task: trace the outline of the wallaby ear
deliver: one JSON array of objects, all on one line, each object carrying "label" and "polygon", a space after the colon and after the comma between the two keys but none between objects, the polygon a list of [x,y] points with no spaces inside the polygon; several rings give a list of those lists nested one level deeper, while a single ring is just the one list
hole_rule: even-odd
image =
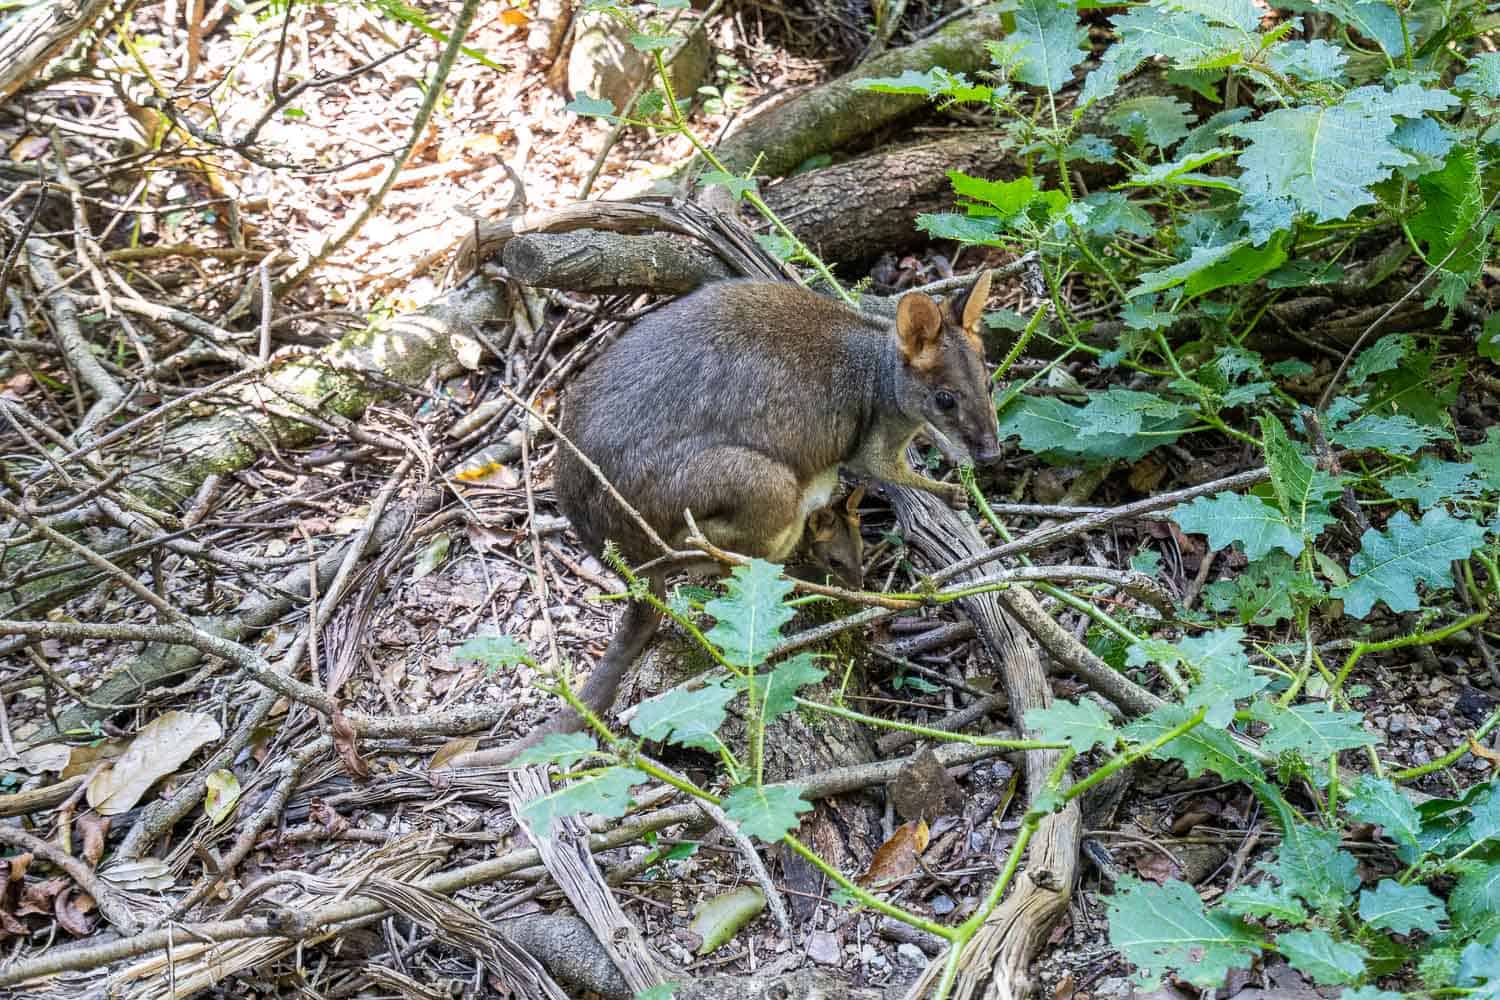
[{"label": "wallaby ear", "polygon": [[984,309],[991,289],[992,273],[989,269],[985,269],[973,285],[965,301],[962,313],[961,324],[966,336],[979,352],[983,354],[983,344],[981,336],[981,326]]},{"label": "wallaby ear", "polygon": [[836,514],[830,509],[825,507],[814,511],[808,518],[808,526],[815,542],[829,542],[836,534]]},{"label": "wallaby ear", "polygon": [[907,364],[920,368],[930,368],[937,364],[943,325],[942,313],[938,305],[930,296],[920,292],[909,292],[898,301],[896,320],[896,328],[903,356]]},{"label": "wallaby ear", "polygon": [[859,520],[858,508],[865,494],[865,484],[861,483],[852,490],[845,502],[845,508],[848,518],[856,522]]}]

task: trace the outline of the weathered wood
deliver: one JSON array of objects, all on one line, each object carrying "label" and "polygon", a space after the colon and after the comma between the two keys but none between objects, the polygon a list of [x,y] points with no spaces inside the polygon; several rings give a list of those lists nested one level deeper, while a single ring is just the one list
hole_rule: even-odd
[{"label": "weathered wood", "polygon": [[700,243],[664,234],[630,236],[599,230],[586,229],[565,233],[534,233],[517,236],[505,245],[500,258],[510,275],[532,286],[593,294],[649,293],[681,295],[706,282],[734,276],[730,268]]}]

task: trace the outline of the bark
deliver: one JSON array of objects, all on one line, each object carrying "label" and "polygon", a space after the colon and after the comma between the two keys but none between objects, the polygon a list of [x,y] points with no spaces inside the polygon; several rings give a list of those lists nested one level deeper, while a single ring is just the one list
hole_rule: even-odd
[{"label": "bark", "polygon": [[681,295],[708,281],[732,277],[729,267],[700,244],[678,237],[655,234],[628,236],[605,231],[586,229],[564,234],[540,233],[522,235],[504,245],[502,260],[509,274],[531,286],[594,294],[643,293]]},{"label": "bark", "polygon": [[10,17],[0,35],[0,101],[8,99],[23,87],[41,79],[49,61],[60,54],[76,39],[93,25],[93,37],[102,36],[137,0],[84,0],[77,3],[52,2],[28,5]]}]

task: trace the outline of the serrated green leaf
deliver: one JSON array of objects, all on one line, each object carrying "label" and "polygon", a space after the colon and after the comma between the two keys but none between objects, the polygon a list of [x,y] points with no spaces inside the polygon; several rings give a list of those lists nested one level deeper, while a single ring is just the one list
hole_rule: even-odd
[{"label": "serrated green leaf", "polygon": [[742,199],[746,194],[757,191],[757,185],[755,181],[722,171],[712,170],[703,174],[699,181],[699,185],[705,187],[717,185],[723,186],[732,194],[735,199]]},{"label": "serrated green leaf", "polygon": [[1028,731],[1034,734],[1035,738],[1051,742],[1064,742],[1079,754],[1086,753],[1096,746],[1102,745],[1107,749],[1113,748],[1118,739],[1118,734],[1104,710],[1092,700],[1085,699],[1078,702],[1059,700],[1044,708],[1029,709],[1025,714],[1025,723]]},{"label": "serrated green leaf", "polygon": [[1359,915],[1370,926],[1404,935],[1418,929],[1426,933],[1436,933],[1446,914],[1444,903],[1423,885],[1403,885],[1391,879],[1382,879],[1374,890],[1366,889],[1360,893]]},{"label": "serrated green leaf", "polygon": [[1380,0],[1322,0],[1316,4],[1303,2],[1285,4],[1288,8],[1308,13],[1323,13],[1330,14],[1379,44],[1386,54],[1396,61],[1404,58],[1406,50],[1400,17],[1390,4]]},{"label": "serrated green leaf", "polygon": [[802,797],[797,789],[784,786],[740,786],[724,797],[721,804],[726,814],[738,824],[742,832],[767,843],[777,842],[800,824],[799,814],[812,810],[812,805]]},{"label": "serrated green leaf", "polygon": [[1082,57],[1081,48],[1088,32],[1079,22],[1077,9],[1073,4],[1050,0],[1017,0],[1013,13],[1015,28],[1009,39],[1020,43],[1017,53],[1018,64],[1014,72],[1014,77],[1024,83],[1056,93],[1072,80],[1072,68]]},{"label": "serrated green leaf", "polygon": [[1352,387],[1357,387],[1373,376],[1396,368],[1414,347],[1414,339],[1408,334],[1399,333],[1383,336],[1374,344],[1360,353],[1348,371],[1348,384]]},{"label": "serrated green leaf", "polygon": [[1258,31],[1261,12],[1250,0],[1164,0],[1162,6],[1170,9],[1197,13],[1209,22],[1236,28],[1248,34]]},{"label": "serrated green leaf", "polygon": [[1396,124],[1393,112],[1347,99],[1331,106],[1312,105],[1272,110],[1259,119],[1231,126],[1229,131],[1249,141],[1249,146],[1239,157],[1242,190],[1248,202],[1273,202],[1284,198],[1319,222],[1347,219],[1355,210],[1376,200],[1371,187],[1389,176],[1394,168],[1410,162],[1411,158],[1392,144],[1389,138]]},{"label": "serrated green leaf", "polygon": [[[1191,418],[1185,414],[1172,418],[1142,418],[1141,435],[1125,435],[1100,432],[1096,425],[1085,417],[1082,407],[1075,407],[1053,397],[1021,396],[1011,402],[1000,415],[999,432],[1002,438],[1018,436],[1025,450],[1051,457],[1091,462],[1138,459],[1157,447],[1175,441],[1177,435],[1171,432],[1186,427]],[[1093,429],[1095,433],[1085,435],[1085,429]]]},{"label": "serrated green leaf", "polygon": [[1488,939],[1500,933],[1500,864],[1477,865],[1463,872],[1449,895],[1448,906],[1455,934],[1469,938]]},{"label": "serrated green leaf", "polygon": [[1126,187],[1144,187],[1162,185],[1195,186],[1237,191],[1237,186],[1227,179],[1197,173],[1203,167],[1224,158],[1235,155],[1236,150],[1226,147],[1216,146],[1209,149],[1182,153],[1175,161],[1154,164],[1142,171],[1138,171],[1124,182]]},{"label": "serrated green leaf", "polygon": [[1357,860],[1340,846],[1341,836],[1338,830],[1325,830],[1284,816],[1281,821],[1283,838],[1273,861],[1262,864],[1262,868],[1319,912],[1333,912],[1347,905],[1360,885]]},{"label": "serrated green leaf", "polygon": [[[1467,945],[1461,953],[1457,980],[1459,986],[1476,987],[1483,983],[1490,987],[1500,985],[1500,938],[1485,945],[1475,941]],[[1492,1000],[1497,991],[1492,988],[1472,994],[1477,1000]]]},{"label": "serrated green leaf", "polygon": [[1258,701],[1251,710],[1255,718],[1268,724],[1269,728],[1262,741],[1263,749],[1276,754],[1295,752],[1311,765],[1321,763],[1340,751],[1374,744],[1378,740],[1360,726],[1363,715],[1358,712],[1339,712],[1320,702],[1297,705],[1285,708],[1272,701]]},{"label": "serrated green leaf", "polygon": [[1431,455],[1423,455],[1414,466],[1401,473],[1385,479],[1383,484],[1391,498],[1415,500],[1421,508],[1433,507],[1445,501],[1455,501],[1478,495],[1482,491],[1474,464],[1448,462]]},{"label": "serrated green leaf", "polygon": [[957,170],[950,170],[947,175],[955,194],[993,209],[1004,220],[1020,214],[1046,193],[1039,187],[1039,183],[1035,178],[1023,176],[1012,181],[994,181],[973,177]]},{"label": "serrated green leaf", "polygon": [[763,723],[768,724],[794,708],[796,695],[802,688],[820,682],[826,676],[826,672],[817,666],[811,653],[799,653],[776,665],[769,674],[756,675],[757,695],[761,706]]},{"label": "serrated green leaf", "polygon": [[925,213],[918,216],[917,228],[935,240],[950,239],[963,243],[987,245],[1001,243],[1004,227],[1001,220],[993,217],[977,218],[951,213]]},{"label": "serrated green leaf", "polygon": [[1202,901],[1189,885],[1175,880],[1158,886],[1124,875],[1117,884],[1117,891],[1104,899],[1109,918],[1109,942],[1137,967],[1143,977],[1158,978],[1170,970],[1194,985],[1210,989],[1220,986],[1230,970],[1247,967],[1259,953],[1260,941],[1238,921],[1218,911],[1206,911]]},{"label": "serrated green leaf", "polygon": [[522,815],[543,835],[549,835],[554,819],[589,813],[608,818],[623,816],[631,803],[631,789],[650,780],[646,774],[636,769],[622,766],[613,766],[594,774],[571,781],[560,788],[530,802],[522,810]]},{"label": "serrated green leaf", "polygon": [[1137,285],[1127,292],[1127,297],[1133,299],[1143,295],[1159,292],[1182,284],[1194,275],[1227,258],[1237,250],[1250,245],[1249,240],[1240,240],[1215,246],[1194,246],[1188,259],[1165,268],[1141,273]]},{"label": "serrated green leaf", "polygon": [[1276,942],[1277,949],[1295,969],[1309,976],[1319,985],[1328,985],[1352,983],[1363,975],[1368,954],[1354,943],[1337,941],[1326,931],[1319,929],[1286,932],[1278,936]]},{"label": "serrated green leaf", "polygon": [[1271,48],[1268,61],[1272,69],[1284,75],[1294,76],[1306,82],[1328,82],[1342,79],[1349,56],[1343,49],[1322,39],[1316,39],[1309,42],[1289,41],[1278,44]]},{"label": "serrated green leaf", "polygon": [[[1227,732],[1199,725],[1171,741],[1153,755],[1159,758],[1179,760],[1192,778],[1209,771],[1229,781],[1257,781],[1263,777],[1257,766],[1238,746]],[[1180,705],[1169,703],[1132,722],[1123,732],[1127,738],[1138,743],[1150,742],[1187,721],[1191,713]]]},{"label": "serrated green leaf", "polygon": [[1485,529],[1474,522],[1455,518],[1440,507],[1428,510],[1419,523],[1414,523],[1405,512],[1399,512],[1391,518],[1383,532],[1371,528],[1361,537],[1361,550],[1350,561],[1351,582],[1334,590],[1333,595],[1343,600],[1346,613],[1358,618],[1366,617],[1377,602],[1384,602],[1392,612],[1416,611],[1420,605],[1416,588],[1418,582],[1446,588],[1452,586],[1451,561],[1467,558],[1484,541]]},{"label": "serrated green leaf", "polygon": [[513,637],[505,635],[487,635],[470,638],[453,653],[455,660],[479,662],[492,670],[508,666],[523,664],[535,667],[537,662],[530,656],[526,646]]},{"label": "serrated green leaf", "polygon": [[1386,836],[1395,842],[1398,857],[1407,864],[1414,864],[1420,856],[1419,834],[1422,826],[1421,819],[1416,809],[1391,781],[1364,774],[1355,784],[1352,796],[1346,804],[1346,810],[1356,819],[1382,828]]},{"label": "serrated green leaf", "polygon": [[1329,497],[1337,494],[1339,487],[1337,481],[1318,469],[1297,450],[1279,420],[1273,414],[1261,414],[1258,419],[1262,434],[1262,444],[1267,460],[1273,491],[1291,529],[1307,540],[1315,539],[1335,519],[1329,509]]},{"label": "serrated green leaf", "polygon": [[706,637],[719,648],[730,663],[739,667],[755,667],[762,663],[780,638],[780,630],[795,614],[783,602],[795,585],[781,577],[780,567],[757,558],[748,566],[737,566],[727,581],[725,596],[705,604],[705,611],[717,620]]},{"label": "serrated green leaf", "polygon": [[1500,427],[1491,427],[1486,432],[1486,439],[1481,443],[1469,448],[1470,455],[1477,472],[1490,490],[1500,489]]},{"label": "serrated green leaf", "polygon": [[1464,829],[1464,833],[1472,844],[1478,844],[1491,840],[1500,839],[1500,787],[1494,787],[1486,797],[1471,806],[1471,819]]},{"label": "serrated green leaf", "polygon": [[667,50],[681,40],[678,36],[668,35],[658,35],[638,33],[629,36],[629,44],[637,51],[643,53],[650,53]]},{"label": "serrated green leaf", "polygon": [[1482,235],[1476,231],[1476,224],[1486,208],[1478,158],[1474,149],[1465,145],[1452,149],[1441,169],[1424,174],[1416,181],[1423,198],[1422,208],[1408,216],[1408,224],[1414,237],[1427,245],[1426,258],[1429,263],[1452,272],[1476,277],[1486,249]]},{"label": "serrated green leaf", "polygon": [[[1344,279],[1345,269],[1335,261],[1291,260],[1266,276],[1266,285],[1270,290],[1296,288],[1335,283]],[[1309,374],[1315,369],[1300,359],[1288,359],[1271,366],[1272,374],[1288,377],[1298,374]]]},{"label": "serrated green leaf", "polygon": [[1165,149],[1189,134],[1189,123],[1193,118],[1191,109],[1185,102],[1173,97],[1154,95],[1148,95],[1120,101],[1105,118],[1105,123],[1142,146],[1147,145]]},{"label": "serrated green leaf", "polygon": [[1082,423],[1081,434],[1086,437],[1109,435],[1132,436],[1138,434],[1147,421],[1156,422],[1178,418],[1187,412],[1182,405],[1149,393],[1117,388],[1091,395],[1081,414]]},{"label": "serrated green leaf", "polygon": [[1295,925],[1307,920],[1307,912],[1292,892],[1284,885],[1273,885],[1268,879],[1251,885],[1241,885],[1223,897],[1222,904],[1227,911],[1238,916],[1276,919],[1284,923]]},{"label": "serrated green leaf", "polygon": [[874,77],[859,79],[854,84],[857,89],[883,93],[930,96],[937,96],[941,91],[943,85],[937,74],[938,70],[932,69],[922,72],[907,68],[898,77]]},{"label": "serrated green leaf", "polygon": [[1238,542],[1249,560],[1259,560],[1278,547],[1292,556],[1299,555],[1305,546],[1301,535],[1293,531],[1280,511],[1253,495],[1223,492],[1211,497],[1199,497],[1172,510],[1171,516],[1186,533],[1206,535],[1210,549],[1218,551]]},{"label": "serrated green leaf", "polygon": [[1328,434],[1333,443],[1349,449],[1374,449],[1397,455],[1410,455],[1443,434],[1436,428],[1421,424],[1406,414],[1385,415],[1367,413]]},{"label": "serrated green leaf", "polygon": [[1500,99],[1500,53],[1486,52],[1474,56],[1469,63],[1468,69],[1454,80],[1454,87],[1472,94],[1493,99]]},{"label": "serrated green leaf", "polygon": [[1147,236],[1154,232],[1155,222],[1152,215],[1117,191],[1092,192],[1082,200],[1089,210],[1088,220],[1083,227],[1088,234],[1100,237],[1108,237],[1121,233],[1137,236]]},{"label": "serrated green leaf", "polygon": [[1188,709],[1208,708],[1204,721],[1205,726],[1226,728],[1234,717],[1236,702],[1256,694],[1269,683],[1269,679],[1254,672],[1243,646],[1244,634],[1242,628],[1233,627],[1207,632],[1200,636],[1185,638],[1176,643],[1196,679],[1183,702]]},{"label": "serrated green leaf", "polygon": [[1228,579],[1210,584],[1203,590],[1205,607],[1219,613],[1233,610],[1241,624],[1275,625],[1294,616],[1294,599],[1311,604],[1325,597],[1325,593],[1315,580],[1309,579],[1285,552],[1277,548]]},{"label": "serrated green leaf", "polygon": [[565,110],[586,117],[600,117],[612,121],[619,120],[615,115],[615,107],[612,101],[605,99],[593,98],[578,91],[572,101],[565,106]]},{"label": "serrated green leaf", "polygon": [[581,732],[549,734],[538,743],[521,751],[508,763],[508,767],[555,764],[565,770],[574,766],[577,762],[598,751],[597,743],[590,735]]},{"label": "serrated green leaf", "polygon": [[665,741],[680,745],[713,751],[720,745],[717,734],[726,717],[726,707],[736,694],[734,690],[715,684],[706,684],[697,690],[673,688],[640,704],[630,722],[630,730],[641,738],[652,741]]}]

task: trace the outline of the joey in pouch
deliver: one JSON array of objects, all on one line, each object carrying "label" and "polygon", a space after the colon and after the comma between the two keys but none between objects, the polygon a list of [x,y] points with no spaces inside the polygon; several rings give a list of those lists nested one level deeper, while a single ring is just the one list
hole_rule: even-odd
[{"label": "joey in pouch", "polygon": [[[894,322],[872,317],[793,284],[746,280],[715,282],[644,317],[604,351],[566,392],[561,429],[666,542],[680,549],[689,530],[682,512],[688,508],[706,538],[720,548],[781,563],[799,547],[811,516],[828,506],[842,466],[854,476],[927,490],[962,508],[965,489],[921,476],[906,463],[905,450],[915,435],[924,429],[950,457],[980,465],[994,461],[1001,451],[978,327],[991,279],[985,271],[969,292],[940,303],[922,292],[908,293],[899,300]],[[554,481],[557,501],[587,548],[598,557],[612,540],[627,563],[638,565],[662,554],[570,448],[560,444]],[[623,675],[659,626],[660,614],[643,600],[629,602],[606,652],[579,694],[595,713],[608,709]],[[581,719],[566,709],[524,742],[527,746],[545,734],[576,729]],[[665,570],[651,573],[647,584],[659,598],[665,595]],[[812,522],[814,562],[826,518],[819,514]]]}]

